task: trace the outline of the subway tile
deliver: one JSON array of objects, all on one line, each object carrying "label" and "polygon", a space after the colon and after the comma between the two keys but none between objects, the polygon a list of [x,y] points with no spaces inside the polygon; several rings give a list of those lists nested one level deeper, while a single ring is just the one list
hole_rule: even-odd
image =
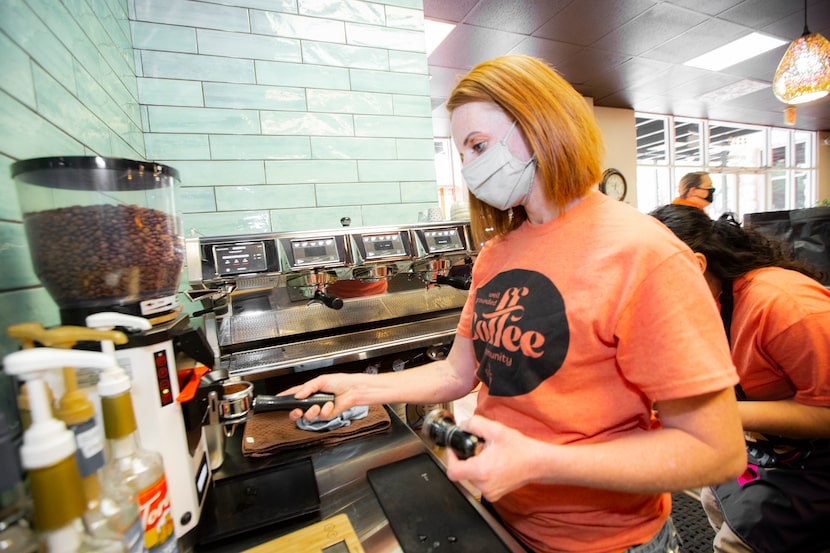
[{"label": "subway tile", "polygon": [[268,11],[275,11],[298,14],[297,5],[297,0],[210,0],[213,3],[248,8],[260,9]]},{"label": "subway tile", "polygon": [[385,24],[385,18],[383,5],[357,0],[346,2],[339,0],[298,0],[298,12],[303,15],[346,21],[379,25]]},{"label": "subway tile", "polygon": [[422,9],[414,9],[395,6],[385,6],[386,20],[386,26],[420,31],[424,31],[424,15]]},{"label": "subway tile", "polygon": [[17,194],[16,185],[11,176],[11,166],[15,160],[0,154],[0,196],[3,200],[0,204],[0,219],[8,221],[22,221],[22,217]]},{"label": "subway tile", "polygon": [[398,50],[389,50],[389,68],[392,72],[413,73],[428,75],[429,71],[427,57],[425,53],[397,51]]},{"label": "subway tile", "polygon": [[172,159],[207,160],[211,158],[210,146],[208,136],[204,134],[153,133],[145,133],[146,158],[151,159],[168,158]]},{"label": "subway tile", "polygon": [[31,108],[35,108],[35,98],[31,64],[29,55],[8,39],[5,34],[0,33],[0,72],[0,87],[19,101]]},{"label": "subway tile", "polygon": [[311,150],[313,159],[397,159],[397,153],[394,141],[386,138],[333,137],[311,137]]},{"label": "subway tile", "polygon": [[183,228],[185,236],[210,236],[233,235],[263,233],[271,231],[269,211],[257,211],[183,214],[182,219]]},{"label": "subway tile", "polygon": [[369,114],[393,114],[393,100],[391,95],[375,93],[317,89],[308,89],[306,93],[308,100],[308,107],[309,111]]},{"label": "subway tile", "polygon": [[14,42],[25,51],[38,64],[71,92],[75,91],[72,67],[72,57],[70,53],[47,26],[43,24],[39,16],[32,12],[28,6],[21,0],[5,0],[0,3],[0,29]]},{"label": "subway tile", "polygon": [[96,152],[104,154],[108,151],[110,130],[97,116],[70,94],[63,87],[38,67],[34,67],[34,79],[36,95],[40,116],[48,120]]},{"label": "subway tile", "polygon": [[425,52],[425,41],[423,32],[353,23],[346,23],[346,42],[352,45],[418,52]]},{"label": "subway tile", "polygon": [[133,47],[139,49],[146,49],[185,53],[198,53],[198,49],[195,29],[191,27],[186,27],[138,21],[131,21],[133,41]]},{"label": "subway tile", "polygon": [[424,96],[400,95],[393,95],[394,114],[400,116],[410,116],[431,117],[432,111],[431,98]]},{"label": "subway tile", "polygon": [[355,132],[352,116],[348,115],[302,112],[260,112],[262,134],[279,134],[299,136],[353,136]]},{"label": "subway tile", "polygon": [[427,75],[418,75],[402,73],[396,73],[356,69],[350,69],[351,89],[363,91],[421,95],[429,96],[429,80]]},{"label": "subway tile", "polygon": [[379,48],[370,48],[359,46],[349,46],[340,44],[309,41],[303,41],[302,48],[302,58],[305,63],[342,67],[349,67],[367,69],[388,70],[389,62],[387,51]]},{"label": "subway tile", "polygon": [[311,40],[316,40],[345,43],[346,37],[344,23],[340,21],[335,21],[312,17],[307,17],[283,13],[258,11],[251,9],[250,14],[252,32],[259,34],[273,35],[288,38]]},{"label": "subway tile", "polygon": [[[127,137],[129,142],[125,141],[122,137],[114,134],[109,135],[111,144],[110,149],[107,155],[114,157],[139,160],[146,159],[143,134],[139,133],[134,137]],[[91,152],[86,155],[95,154]]]},{"label": "subway tile", "polygon": [[211,157],[216,160],[232,160],[245,159],[254,160],[277,159],[307,159],[311,157],[309,138],[305,136],[220,135],[211,135],[210,139]]},{"label": "subway tile", "polygon": [[361,207],[363,224],[372,226],[379,225],[388,225],[407,224],[418,223],[418,212],[427,209],[430,205],[412,204],[403,204],[396,203],[392,204],[368,205]]},{"label": "subway tile", "polygon": [[314,184],[301,184],[299,185],[270,185],[248,186],[220,187],[215,189],[217,206],[219,211],[238,211],[268,208],[293,208],[314,207],[315,203]]},{"label": "subway tile", "polygon": [[149,106],[148,110],[150,125],[148,132],[173,132],[256,134],[260,129],[258,112],[251,110],[242,110],[210,108],[176,107],[162,106]]},{"label": "subway tile", "polygon": [[384,0],[384,4],[401,7],[423,10],[423,0]]},{"label": "subway tile", "polygon": [[254,61],[233,58],[164,52],[160,52],[144,50],[141,55],[142,76],[150,77],[188,79],[199,81],[206,81],[244,83],[255,83]]},{"label": "subway tile", "polygon": [[303,62],[300,47],[300,41],[295,39],[257,35],[247,33],[216,31],[198,28],[197,33],[199,52],[206,55],[213,55],[239,58],[291,62]]},{"label": "subway tile", "polygon": [[121,98],[118,104],[87,71],[76,65],[76,78],[79,100],[114,132],[119,135],[126,135],[135,130],[136,122],[132,120],[122,108],[121,106],[129,108],[130,104],[124,103],[131,100],[137,110],[137,102],[133,99]]},{"label": "subway tile", "polygon": [[419,202],[432,202],[434,207],[438,200],[438,192],[435,180],[429,181],[415,181],[401,182],[401,188],[402,200],[404,203]]},{"label": "subway tile", "polygon": [[424,117],[404,117],[388,116],[354,115],[355,135],[366,137],[396,137],[403,138],[432,137],[432,124],[431,119]]},{"label": "subway tile", "polygon": [[435,148],[433,138],[421,139],[403,139],[399,138],[395,140],[397,151],[397,159],[417,159],[434,161],[435,157]]},{"label": "subway tile", "polygon": [[137,78],[138,97],[141,104],[150,105],[182,106],[199,107],[204,105],[202,86],[199,82],[186,80],[145,78]]},{"label": "subway tile", "polygon": [[270,184],[295,183],[343,182],[358,181],[357,164],[355,160],[330,161],[324,160],[315,160],[313,161],[265,161],[266,182]]},{"label": "subway tile", "polygon": [[317,204],[319,206],[362,205],[400,203],[401,199],[398,183],[394,182],[360,183],[319,183],[315,185]]},{"label": "subway tile", "polygon": [[168,162],[160,161],[177,169],[180,174],[182,186],[211,186],[261,184],[265,183],[264,161],[175,161]]},{"label": "subway tile", "polygon": [[270,110],[306,110],[306,97],[303,89],[294,87],[282,87],[259,85],[216,83],[203,83],[205,105],[209,107],[217,107]]},{"label": "subway tile", "polygon": [[0,330],[0,353],[4,356],[20,349],[20,344],[14,339],[7,336],[6,329],[15,324],[26,322],[39,322],[45,327],[51,327],[60,324],[60,316],[58,306],[43,287],[0,293]]},{"label": "subway tile", "polygon": [[159,23],[163,23],[193,27],[244,32],[249,31],[248,10],[244,8],[224,6],[206,2],[185,0],[143,0],[135,4],[136,20]]},{"label": "subway tile", "polygon": [[0,221],[0,264],[3,268],[2,288],[7,289],[20,288],[39,285],[40,282],[34,271],[27,243],[24,225],[19,223],[6,222]]},{"label": "subway tile", "polygon": [[[116,76],[128,75],[132,78],[131,52],[132,48],[129,35],[123,35],[112,19],[102,21],[101,14],[112,15],[109,10],[100,8],[94,1],[91,5],[84,0],[64,0],[66,12],[55,9],[55,4],[50,0],[32,0],[41,2],[46,5],[54,24],[47,23],[64,42],[67,47],[89,72],[96,75],[104,70],[113,71]],[[125,79],[124,84],[129,87],[129,82]],[[70,26],[70,21],[78,24]]]},{"label": "subway tile", "polygon": [[404,160],[357,160],[359,179],[362,182],[397,180],[435,180],[435,168],[433,160],[416,161]]},{"label": "subway tile", "polygon": [[255,62],[257,83],[261,84],[309,88],[334,89],[348,90],[350,86],[350,77],[348,69],[305,64],[293,64],[278,62],[270,62],[258,60]]},{"label": "subway tile", "polygon": [[188,187],[180,186],[176,188],[176,203],[178,212],[186,213],[213,212],[217,211],[215,195],[213,187],[206,186],[204,187],[194,186]]},{"label": "subway tile", "polygon": [[270,211],[271,225],[275,232],[285,232],[305,230],[335,229],[341,227],[340,219],[344,217],[350,217],[352,226],[360,226],[364,224],[359,204],[349,206],[296,209],[276,209]]},{"label": "subway tile", "polygon": [[24,159],[60,155],[85,155],[85,149],[81,143],[40,115],[33,112],[0,90],[0,128],[7,129],[15,129],[15,133],[5,132],[0,132],[0,151],[16,159]]}]

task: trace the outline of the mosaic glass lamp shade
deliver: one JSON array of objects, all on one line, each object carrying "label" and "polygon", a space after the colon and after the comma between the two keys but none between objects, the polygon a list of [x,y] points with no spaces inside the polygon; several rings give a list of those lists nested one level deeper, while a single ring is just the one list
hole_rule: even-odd
[{"label": "mosaic glass lamp shade", "polygon": [[810,33],[807,28],[805,20],[804,35],[792,42],[778,66],[773,81],[773,91],[776,97],[783,102],[790,104],[800,104],[813,101],[828,95],[830,91],[830,42],[819,33]]}]

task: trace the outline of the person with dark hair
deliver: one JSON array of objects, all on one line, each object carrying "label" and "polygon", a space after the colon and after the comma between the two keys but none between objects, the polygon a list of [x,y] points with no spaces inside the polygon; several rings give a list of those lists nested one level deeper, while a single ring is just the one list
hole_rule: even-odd
[{"label": "person with dark hair", "polygon": [[481,63],[459,81],[447,100],[453,138],[462,157],[462,172],[470,193],[470,213],[475,242],[483,245],[473,266],[471,287],[448,358],[402,371],[376,374],[324,374],[287,391],[303,398],[319,390],[335,394],[335,401],[290,413],[292,418],[330,418],[355,405],[402,402],[416,404],[441,403],[461,398],[480,384],[474,416],[459,425],[485,439],[481,453],[463,461],[448,451],[447,476],[456,481],[469,481],[481,491],[484,501],[523,544],[534,552],[676,552],[678,539],[671,520],[671,491],[728,481],[743,470],[743,443],[733,387],[738,381],[714,301],[697,271],[693,253],[657,221],[597,191],[602,172],[603,148],[601,131],[586,100],[545,62],[528,56],[509,55]]},{"label": "person with dark hair", "polygon": [[651,212],[695,252],[707,283],[718,301],[740,382],[736,388],[748,455],[747,471],[736,481],[702,490],[703,505],[717,534],[714,544],[715,552],[775,551],[830,552],[830,328],[830,292],[818,280],[819,274],[811,267],[790,257],[783,243],[741,226],[730,213],[714,221],[697,208],[669,204]]},{"label": "person with dark hair", "polygon": [[672,204],[677,205],[684,205],[696,207],[704,211],[713,201],[715,189],[712,183],[711,178],[707,172],[700,171],[688,173],[681,178],[678,185],[678,197],[673,200]]}]

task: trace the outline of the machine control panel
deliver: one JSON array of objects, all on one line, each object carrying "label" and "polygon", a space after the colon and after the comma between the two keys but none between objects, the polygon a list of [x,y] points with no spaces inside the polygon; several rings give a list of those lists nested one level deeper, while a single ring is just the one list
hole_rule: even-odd
[{"label": "machine control panel", "polygon": [[314,267],[344,265],[348,262],[344,235],[331,235],[329,236],[321,236],[290,238],[280,238],[281,243],[287,256],[289,265],[292,270],[299,270]]},{"label": "machine control panel", "polygon": [[409,235],[406,231],[398,230],[385,232],[375,232],[356,234],[352,235],[361,257],[366,261],[378,261],[382,260],[387,261],[411,258],[411,248]]},{"label": "machine control panel", "polygon": [[427,229],[417,229],[416,232],[421,242],[421,244],[428,254],[447,253],[449,252],[462,251],[466,249],[465,240],[461,233],[462,227],[439,227]]},{"label": "machine control panel", "polygon": [[213,249],[215,264],[216,274],[220,276],[234,275],[266,271],[268,266],[264,242],[245,243],[215,245]]}]

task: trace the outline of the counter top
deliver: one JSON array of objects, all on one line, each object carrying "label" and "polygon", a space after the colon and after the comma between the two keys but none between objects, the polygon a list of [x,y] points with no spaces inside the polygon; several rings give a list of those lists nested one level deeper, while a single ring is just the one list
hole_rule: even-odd
[{"label": "counter top", "polygon": [[[320,499],[319,516],[309,519],[297,519],[260,530],[249,532],[215,544],[195,546],[194,550],[199,553],[239,552],[340,514],[346,514],[365,551],[369,553],[395,553],[403,551],[366,476],[368,470],[425,453],[437,460],[425,443],[387,406],[392,425],[387,432],[357,438],[332,446],[313,446],[263,458],[244,457],[241,450],[242,428],[237,428],[233,436],[226,441],[224,463],[213,475],[214,484],[221,484],[223,480],[243,474],[248,475],[306,458],[311,459]],[[525,551],[463,486],[452,483],[510,551]]]}]

